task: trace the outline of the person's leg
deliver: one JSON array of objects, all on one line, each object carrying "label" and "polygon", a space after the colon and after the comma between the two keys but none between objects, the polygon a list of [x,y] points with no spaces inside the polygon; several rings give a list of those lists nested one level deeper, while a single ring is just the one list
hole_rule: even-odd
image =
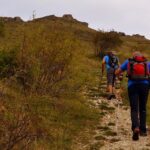
[{"label": "person's leg", "polygon": [[114,96],[115,97],[116,97],[115,94],[116,96],[116,91],[115,87],[116,77],[115,72],[114,70],[113,75],[112,88],[112,92]]},{"label": "person's leg", "polygon": [[139,102],[139,97],[137,87],[136,85],[132,85],[132,86],[128,88],[128,93],[130,104],[131,110],[131,114],[132,128],[131,126],[133,133],[132,139],[134,140],[138,140],[139,138],[139,120],[138,115],[139,115],[138,111],[139,112],[138,108]]},{"label": "person's leg", "polygon": [[108,94],[109,90],[109,85],[107,84],[106,91]]},{"label": "person's leg", "polygon": [[108,86],[109,92],[111,94],[113,94],[113,87],[110,83]]},{"label": "person's leg", "polygon": [[106,92],[109,92],[109,72],[107,70],[107,83]]},{"label": "person's leg", "polygon": [[113,93],[114,89],[113,90],[114,86],[114,75],[115,74],[111,73],[109,75],[109,81],[108,88],[110,93]]},{"label": "person's leg", "polygon": [[140,116],[139,114],[140,120],[140,127],[141,133],[146,133],[146,107],[148,96],[149,89],[148,85],[144,84],[140,84],[142,85],[139,85],[139,108]]},{"label": "person's leg", "polygon": [[138,91],[136,85],[133,85],[129,87],[128,89],[128,93],[130,104],[131,110],[131,114],[132,128],[133,132],[135,128],[139,128],[139,124],[138,113],[139,110],[138,109],[139,102]]},{"label": "person's leg", "polygon": [[108,92],[111,93],[112,93],[112,83],[113,77],[111,71],[111,70],[110,68],[107,72],[107,82]]},{"label": "person's leg", "polygon": [[107,73],[107,81],[109,94],[108,95],[108,99],[110,100],[114,94],[113,92],[114,78],[114,69],[112,68],[110,68]]}]

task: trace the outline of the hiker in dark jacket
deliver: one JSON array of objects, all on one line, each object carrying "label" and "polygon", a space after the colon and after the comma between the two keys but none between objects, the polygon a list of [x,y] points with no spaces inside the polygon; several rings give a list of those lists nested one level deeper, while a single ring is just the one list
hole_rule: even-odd
[{"label": "hiker in dark jacket", "polygon": [[134,140],[138,140],[139,138],[139,134],[142,136],[147,136],[146,121],[146,106],[148,98],[149,86],[148,75],[149,77],[150,71],[150,62],[147,62],[144,56],[139,52],[134,52],[133,54],[133,58],[131,59],[126,60],[116,72],[116,75],[119,75],[121,72],[126,71],[127,71],[128,79],[128,95],[130,103],[131,113],[131,118],[133,135],[132,138]]},{"label": "hiker in dark jacket", "polygon": [[112,52],[107,52],[109,53],[105,56],[104,57],[102,61],[102,74],[103,76],[105,66],[106,64],[107,79],[107,91],[109,92],[108,95],[107,99],[110,100],[112,99],[110,98],[114,98],[116,97],[114,93],[115,77],[116,79],[115,71],[119,66],[119,60],[117,56],[116,57],[115,52],[111,51]]}]

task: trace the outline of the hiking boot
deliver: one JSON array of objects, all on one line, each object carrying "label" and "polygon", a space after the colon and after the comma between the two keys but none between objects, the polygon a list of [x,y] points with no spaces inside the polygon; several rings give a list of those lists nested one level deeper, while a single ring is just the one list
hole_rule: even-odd
[{"label": "hiking boot", "polygon": [[116,99],[116,98],[115,94],[109,94],[107,98],[109,100],[113,99],[111,98],[115,99]]},{"label": "hiking boot", "polygon": [[140,136],[147,136],[147,132],[140,131]]},{"label": "hiking boot", "polygon": [[116,98],[115,94],[112,94],[112,98],[116,99]]},{"label": "hiking boot", "polygon": [[111,100],[112,98],[112,94],[109,94],[107,98],[107,100]]},{"label": "hiking boot", "polygon": [[135,141],[139,140],[139,128],[135,128],[133,132],[132,140],[133,139]]}]

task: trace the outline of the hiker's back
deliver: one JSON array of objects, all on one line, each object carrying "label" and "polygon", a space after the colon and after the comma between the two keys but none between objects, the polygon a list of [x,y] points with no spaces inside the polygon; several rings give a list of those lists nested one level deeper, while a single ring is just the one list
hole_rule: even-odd
[{"label": "hiker's back", "polygon": [[136,56],[132,58],[129,58],[129,60],[127,68],[127,77],[131,80],[141,81],[142,80],[148,80],[149,76],[149,72],[147,59],[142,55],[138,55],[140,56]]},{"label": "hiker's back", "polygon": [[117,56],[111,53],[112,54],[106,54],[108,55],[104,56],[103,60],[105,61],[106,65],[107,71],[111,69],[117,69],[119,65],[119,60]]},{"label": "hiker's back", "polygon": [[113,55],[108,55],[109,59],[108,64],[111,68],[116,68],[114,69],[118,68],[118,62],[119,64],[118,57],[116,55],[112,54]]}]

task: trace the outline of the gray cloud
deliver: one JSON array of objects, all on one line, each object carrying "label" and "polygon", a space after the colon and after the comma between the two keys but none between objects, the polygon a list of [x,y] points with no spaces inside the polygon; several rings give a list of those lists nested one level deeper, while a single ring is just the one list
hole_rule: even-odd
[{"label": "gray cloud", "polygon": [[149,22],[150,18],[150,11],[149,7],[150,5],[150,1],[148,0],[92,0],[39,0],[1,0],[0,3],[0,15],[3,16],[19,16],[23,18],[24,20],[28,20],[32,15],[33,10],[36,10],[36,13],[37,17],[40,17],[48,15],[54,14],[57,16],[61,16],[66,13],[69,13],[79,20],[88,22],[90,27],[97,29],[100,28],[100,29],[109,30],[113,29],[115,30],[124,32],[128,34],[136,34],[136,33],[144,35],[149,38],[150,38],[149,30],[150,24]]}]

